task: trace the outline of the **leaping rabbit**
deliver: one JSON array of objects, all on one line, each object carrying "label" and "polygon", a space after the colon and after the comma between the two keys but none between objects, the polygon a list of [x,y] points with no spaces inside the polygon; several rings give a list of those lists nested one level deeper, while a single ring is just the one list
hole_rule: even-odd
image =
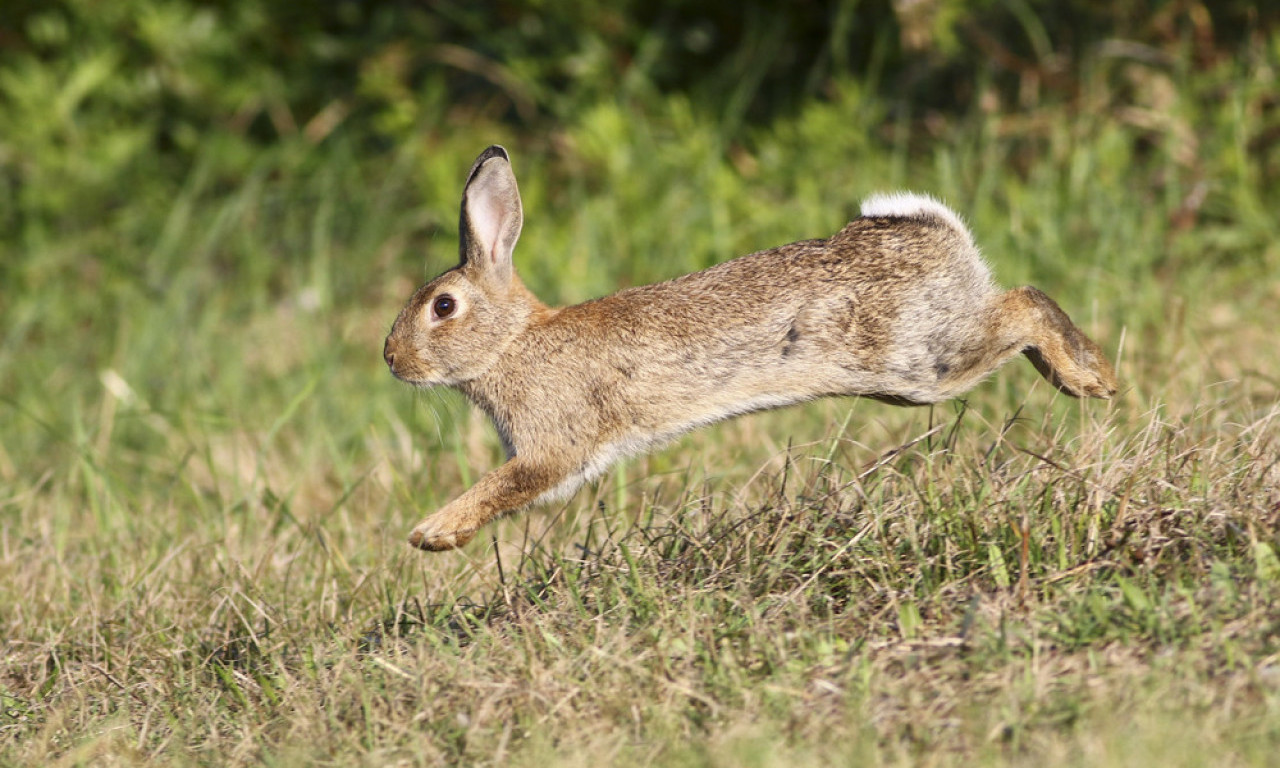
[{"label": "leaping rabbit", "polygon": [[548,308],[525,287],[513,269],[512,254],[522,227],[522,206],[507,152],[492,145],[476,159],[464,188],[460,220],[460,264],[419,288],[396,319],[384,345],[384,358],[394,376],[418,387],[451,386],[491,417],[509,460],[413,529],[409,542],[428,551],[465,546],[485,524],[505,513],[568,496],[622,457],[647,451],[690,430],[737,415],[828,396],[859,395],[901,405],[932,403],[961,395],[1020,352],[1051,382],[1070,396],[1108,398],[1117,390],[1114,372],[1098,345],[1082,333],[1052,299],[1032,286],[1000,292],[960,216],[929,196],[904,193],[869,197],[859,216],[831,238],[802,241],[748,255],[662,283],[637,287],[575,306]]}]

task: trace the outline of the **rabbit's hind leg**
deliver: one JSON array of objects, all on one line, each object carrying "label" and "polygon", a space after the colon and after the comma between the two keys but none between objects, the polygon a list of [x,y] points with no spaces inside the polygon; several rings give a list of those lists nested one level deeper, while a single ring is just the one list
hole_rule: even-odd
[{"label": "rabbit's hind leg", "polygon": [[1116,379],[1112,368],[1099,347],[1079,330],[1057,304],[1039,289],[1028,286],[993,295],[967,333],[950,332],[938,334],[944,342],[930,345],[939,351],[933,365],[937,380],[926,396],[915,398],[919,402],[935,402],[963,394],[1019,353],[1024,353],[1044,377],[1060,390],[1072,396],[1107,398],[1116,392]]},{"label": "rabbit's hind leg", "polygon": [[1077,397],[1108,398],[1117,391],[1117,382],[1113,368],[1098,345],[1081,331],[1050,297],[1034,287],[1026,286],[1006,292],[998,298],[994,314],[1002,336],[1020,338],[1022,350],[1041,374],[1062,392]]}]

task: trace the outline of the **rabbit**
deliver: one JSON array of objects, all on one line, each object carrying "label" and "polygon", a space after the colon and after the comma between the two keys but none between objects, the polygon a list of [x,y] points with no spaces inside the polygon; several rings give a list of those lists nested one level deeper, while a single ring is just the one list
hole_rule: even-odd
[{"label": "rabbit", "polygon": [[862,202],[861,215],[828,239],[806,240],[751,254],[665,282],[632,288],[574,306],[548,307],[524,286],[513,268],[513,252],[522,228],[522,205],[508,153],[493,145],[476,158],[460,203],[460,263],[416,290],[396,319],[384,344],[384,359],[394,377],[417,387],[453,386],[491,418],[509,459],[412,530],[409,543],[435,552],[463,546],[489,521],[531,505],[565,499],[620,458],[648,451],[695,428],[735,416],[830,396],[863,396],[898,405],[935,403],[964,393],[1020,352],[1054,385],[1070,396],[1108,398],[1117,391],[1115,373],[1098,345],[1082,333],[1051,298],[1031,286],[1000,292],[961,217],[932,197],[909,193],[875,195]]}]

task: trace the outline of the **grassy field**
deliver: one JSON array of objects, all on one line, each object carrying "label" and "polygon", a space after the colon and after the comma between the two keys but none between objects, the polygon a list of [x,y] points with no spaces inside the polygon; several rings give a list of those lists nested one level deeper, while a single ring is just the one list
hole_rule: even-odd
[{"label": "grassy field", "polygon": [[[849,80],[738,142],[678,94],[645,104],[603,101],[549,137],[523,136],[495,121],[478,130],[428,130],[376,155],[340,135],[248,157],[232,175],[215,135],[177,186],[131,189],[99,218],[72,226],[23,229],[0,273],[0,764],[7,765],[815,765],[1268,765],[1280,749],[1280,264],[1275,41],[1185,78],[1194,65],[1100,59],[1076,102],[1029,111],[997,105],[929,129],[894,130],[881,98]],[[417,393],[390,378],[380,357],[382,336],[417,283],[454,263],[458,196],[470,159],[489,142],[505,142],[520,180],[527,218],[516,266],[544,300],[569,303],[839,228],[868,192],[907,187],[944,197],[969,220],[1000,282],[1043,287],[1116,359],[1123,389],[1112,403],[1069,401],[1018,360],[962,402],[911,410],[856,400],[831,401],[721,424],[617,469],[564,504],[505,520],[461,552],[425,556],[404,544],[409,528],[502,459],[496,435],[454,393]]]}]

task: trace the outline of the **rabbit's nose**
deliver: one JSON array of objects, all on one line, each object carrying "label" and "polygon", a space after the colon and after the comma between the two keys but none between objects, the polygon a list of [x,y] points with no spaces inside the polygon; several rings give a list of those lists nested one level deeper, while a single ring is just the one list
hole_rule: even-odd
[{"label": "rabbit's nose", "polygon": [[390,368],[394,368],[395,357],[395,353],[391,350],[390,339],[387,339],[384,343],[383,357],[385,361]]}]

